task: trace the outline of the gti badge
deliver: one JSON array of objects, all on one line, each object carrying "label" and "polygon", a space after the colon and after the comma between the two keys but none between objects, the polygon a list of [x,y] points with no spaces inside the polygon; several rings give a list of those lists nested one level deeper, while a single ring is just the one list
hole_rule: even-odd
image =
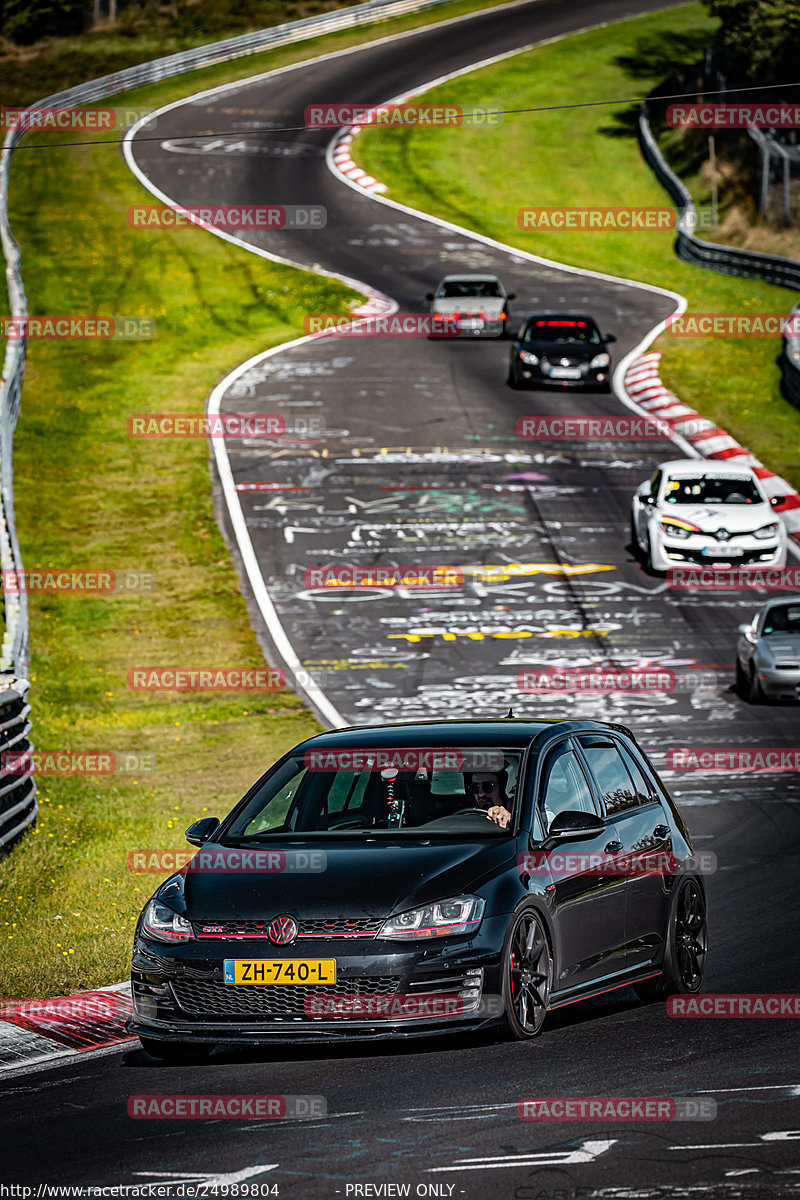
[{"label": "gti badge", "polygon": [[275,918],[268,927],[268,935],[273,944],[282,945],[293,942],[296,938],[298,934],[298,927],[296,921],[290,916],[284,915]]}]

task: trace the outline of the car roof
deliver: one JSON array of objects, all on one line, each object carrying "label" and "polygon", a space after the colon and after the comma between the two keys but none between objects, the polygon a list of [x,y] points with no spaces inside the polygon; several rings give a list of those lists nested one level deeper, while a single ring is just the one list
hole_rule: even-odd
[{"label": "car roof", "polygon": [[452,281],[475,282],[479,282],[491,281],[499,283],[501,282],[498,276],[484,273],[480,274],[459,273],[457,274],[449,274],[441,278],[439,286],[443,283]]},{"label": "car roof", "polygon": [[748,465],[734,463],[729,460],[720,462],[698,459],[683,458],[667,461],[659,464],[658,470],[669,472],[673,477],[714,476],[742,476],[755,478],[752,468]]},{"label": "car roof", "polygon": [[525,319],[527,323],[533,320],[563,320],[584,321],[590,324],[597,325],[597,321],[591,316],[585,313],[567,312],[537,312],[529,314]]},{"label": "car roof", "polygon": [[452,747],[495,746],[524,748],[543,731],[550,729],[553,733],[588,732],[617,732],[631,738],[631,732],[622,725],[592,720],[582,720],[519,718],[466,718],[458,719],[357,726],[324,732],[299,743],[295,750],[319,747],[332,748],[357,748],[361,750],[399,747]]},{"label": "car roof", "polygon": [[771,598],[765,602],[760,611],[765,612],[770,608],[777,605],[800,604],[800,594],[787,595]]}]

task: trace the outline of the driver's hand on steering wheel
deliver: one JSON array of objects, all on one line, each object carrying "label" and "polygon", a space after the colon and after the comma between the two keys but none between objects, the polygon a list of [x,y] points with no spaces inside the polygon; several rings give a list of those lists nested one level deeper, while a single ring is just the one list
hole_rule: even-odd
[{"label": "driver's hand on steering wheel", "polygon": [[507,827],[511,820],[511,815],[509,811],[501,805],[495,805],[487,810],[486,814],[488,818],[503,828]]}]

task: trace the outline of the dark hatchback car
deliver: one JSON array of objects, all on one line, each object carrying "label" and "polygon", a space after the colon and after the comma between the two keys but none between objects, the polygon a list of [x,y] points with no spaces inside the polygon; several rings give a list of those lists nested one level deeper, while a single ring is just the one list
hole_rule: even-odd
[{"label": "dark hatchback car", "polygon": [[551,313],[530,316],[522,323],[511,344],[508,383],[514,389],[534,386],[568,388],[583,388],[610,391],[611,361],[607,346],[617,340],[613,334],[601,335],[593,318],[584,315]]},{"label": "dark hatchback car", "polygon": [[537,1035],[548,1011],[632,983],[644,999],[700,989],[707,949],[705,887],[694,866],[688,831],[669,794],[627,728],[598,721],[451,720],[325,732],[296,746],[267,771],[220,824],[215,817],[197,821],[186,834],[201,849],[186,867],[163,882],[138,918],[132,962],[133,1019],[129,1027],[153,1055],[174,1060],[202,1054],[218,1043],[328,1042],[460,1031],[503,1023],[519,1039]]}]

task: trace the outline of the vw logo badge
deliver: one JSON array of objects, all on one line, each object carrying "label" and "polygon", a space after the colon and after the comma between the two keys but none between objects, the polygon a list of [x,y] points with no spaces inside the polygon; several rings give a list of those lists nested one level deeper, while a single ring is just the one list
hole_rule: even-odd
[{"label": "vw logo badge", "polygon": [[281,945],[287,944],[293,942],[296,938],[298,934],[298,927],[296,922],[291,916],[285,915],[274,918],[269,926],[268,931],[269,938],[274,944]]}]

